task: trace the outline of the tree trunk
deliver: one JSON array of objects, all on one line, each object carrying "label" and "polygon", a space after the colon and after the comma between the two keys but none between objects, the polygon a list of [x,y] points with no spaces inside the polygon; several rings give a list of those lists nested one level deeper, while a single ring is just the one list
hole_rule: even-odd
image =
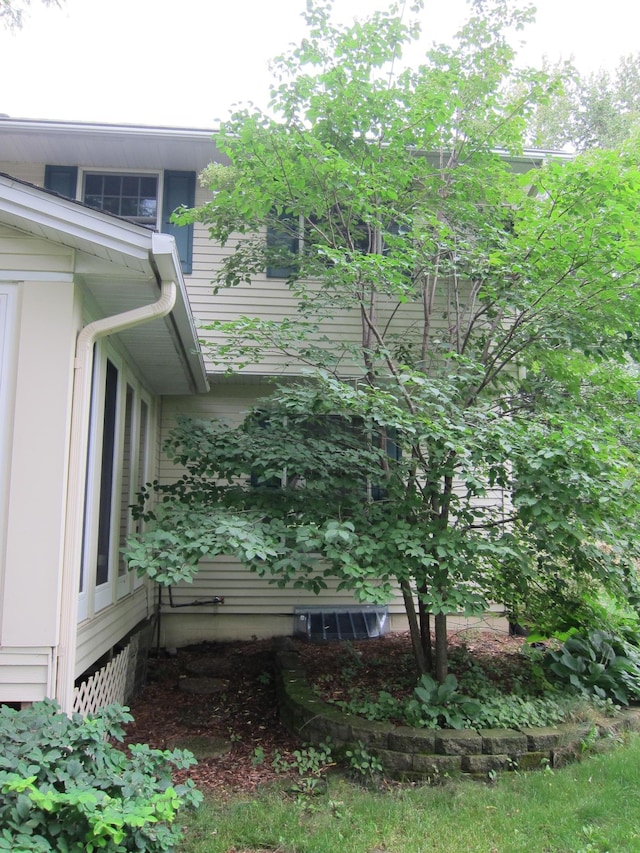
[{"label": "tree trunk", "polygon": [[420,627],[421,645],[423,652],[428,673],[433,672],[433,655],[431,635],[430,616],[423,603],[420,596],[421,592],[426,592],[426,587],[422,586],[419,590],[418,604]]},{"label": "tree trunk", "polygon": [[403,580],[401,583],[401,588],[404,600],[405,609],[408,620],[413,650],[418,676],[421,676],[427,673],[427,664],[422,646],[420,628],[416,614],[415,609],[412,592],[409,581]]},{"label": "tree trunk", "polygon": [[447,634],[447,618],[446,614],[440,613],[435,616],[435,671],[436,679],[440,684],[444,682],[448,672],[448,657]]}]

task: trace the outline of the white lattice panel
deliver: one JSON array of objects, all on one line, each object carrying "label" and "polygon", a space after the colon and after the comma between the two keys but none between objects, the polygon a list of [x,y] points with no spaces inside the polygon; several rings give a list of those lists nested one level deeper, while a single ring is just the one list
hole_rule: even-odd
[{"label": "white lattice panel", "polygon": [[75,689],[73,711],[85,716],[111,703],[124,703],[129,657],[129,645],[111,661]]}]

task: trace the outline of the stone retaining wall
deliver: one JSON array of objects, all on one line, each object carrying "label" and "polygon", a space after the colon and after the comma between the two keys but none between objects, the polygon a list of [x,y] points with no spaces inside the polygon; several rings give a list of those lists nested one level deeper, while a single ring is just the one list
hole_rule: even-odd
[{"label": "stone retaining wall", "polygon": [[[339,752],[360,743],[381,761],[387,776],[406,781],[433,781],[444,776],[464,773],[484,777],[491,772],[520,769],[527,770],[561,766],[580,756],[582,743],[593,736],[594,726],[590,724],[564,724],[557,727],[483,730],[442,730],[418,729],[371,721],[350,714],[320,700],[309,685],[301,658],[290,639],[284,638],[277,643],[275,659],[277,683],[281,718],[289,730],[308,743],[320,743],[328,737]],[[640,730],[640,709],[634,707],[596,727],[598,736],[615,735],[625,730]]]}]

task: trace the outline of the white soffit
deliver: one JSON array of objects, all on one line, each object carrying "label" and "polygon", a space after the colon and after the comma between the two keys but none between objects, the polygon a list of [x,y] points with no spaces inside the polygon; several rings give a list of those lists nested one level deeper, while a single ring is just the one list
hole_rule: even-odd
[{"label": "white soffit", "polygon": [[25,162],[86,167],[103,167],[109,166],[126,169],[154,170],[171,169],[200,172],[210,161],[224,161],[215,147],[212,129],[197,129],[52,121],[25,119],[0,118],[0,161],[21,163]]}]

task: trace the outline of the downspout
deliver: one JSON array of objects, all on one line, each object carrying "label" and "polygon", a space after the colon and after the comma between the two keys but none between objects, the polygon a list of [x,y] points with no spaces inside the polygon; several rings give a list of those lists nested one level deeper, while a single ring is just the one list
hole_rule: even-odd
[{"label": "downspout", "polygon": [[86,325],[80,332],[77,340],[75,356],[70,441],[70,450],[65,532],[63,558],[59,633],[57,654],[56,697],[63,711],[70,715],[73,707],[78,614],[77,610],[78,590],[80,585],[86,484],[86,470],[90,421],[94,345],[99,339],[168,315],[176,304],[177,287],[174,281],[162,281],[160,297],[155,303],[95,321]]}]

